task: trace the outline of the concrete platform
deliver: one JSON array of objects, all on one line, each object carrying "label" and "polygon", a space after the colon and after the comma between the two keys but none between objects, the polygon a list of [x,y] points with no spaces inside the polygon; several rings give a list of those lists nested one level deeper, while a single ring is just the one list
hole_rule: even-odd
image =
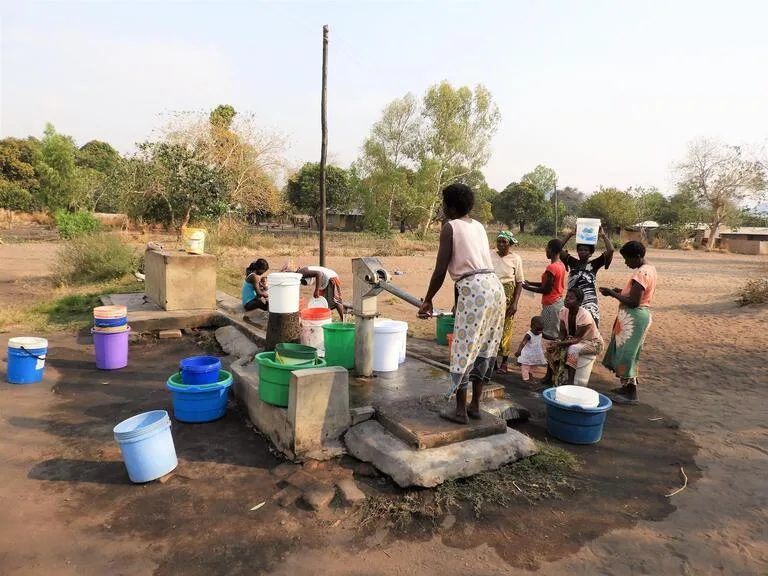
[{"label": "concrete platform", "polygon": [[360,460],[372,463],[377,469],[391,477],[401,487],[417,486],[433,487],[452,479],[468,477],[484,471],[496,469],[503,465],[536,454],[536,444],[527,436],[508,427],[503,433],[424,450],[418,450],[407,445],[388,431],[377,421],[370,420],[349,429],[344,438],[348,452]]},{"label": "concrete platform", "polygon": [[101,297],[102,302],[106,305],[125,305],[128,310],[128,323],[134,332],[148,332],[172,329],[187,329],[200,327],[219,326],[224,324],[218,320],[219,312],[214,309],[201,309],[166,311],[147,299],[143,293],[133,293],[129,294],[115,294]]},{"label": "concrete platform", "polygon": [[483,411],[481,420],[470,419],[467,425],[452,422],[440,417],[440,411],[454,408],[454,403],[446,400],[443,395],[417,399],[408,399],[377,407],[377,419],[384,428],[407,444],[421,450],[443,446],[472,439],[504,433],[507,426],[505,420]]}]

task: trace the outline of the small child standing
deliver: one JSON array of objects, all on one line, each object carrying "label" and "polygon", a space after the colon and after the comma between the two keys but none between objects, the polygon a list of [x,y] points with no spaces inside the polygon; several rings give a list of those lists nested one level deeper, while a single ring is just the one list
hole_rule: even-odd
[{"label": "small child standing", "polygon": [[266,289],[265,278],[262,278],[269,268],[268,262],[264,259],[260,258],[249,265],[246,270],[246,276],[242,290],[242,302],[246,311],[252,311],[257,309],[268,310],[268,294]]},{"label": "small child standing", "polygon": [[533,366],[543,366],[547,365],[547,360],[545,356],[542,343],[543,327],[543,322],[541,316],[536,316],[531,319],[530,329],[524,336],[515,354],[518,362],[521,366],[521,374],[523,381],[529,382]]}]

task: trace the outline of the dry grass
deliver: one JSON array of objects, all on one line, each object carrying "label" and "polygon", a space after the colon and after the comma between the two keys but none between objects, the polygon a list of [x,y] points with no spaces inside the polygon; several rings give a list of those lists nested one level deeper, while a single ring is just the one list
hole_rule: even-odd
[{"label": "dry grass", "polygon": [[741,290],[738,297],[737,302],[740,306],[768,304],[768,277],[749,280]]},{"label": "dry grass", "polygon": [[38,212],[28,213],[11,211],[4,209],[0,209],[0,221],[8,225],[23,223],[32,223],[44,226],[51,226],[55,223],[54,219],[51,215],[44,212]]},{"label": "dry grass", "polygon": [[435,520],[452,509],[470,505],[476,518],[481,518],[484,507],[491,506],[508,507],[520,499],[532,503],[544,499],[559,498],[565,490],[576,490],[575,473],[580,467],[576,457],[568,451],[546,444],[538,443],[539,452],[532,456],[501,467],[497,470],[480,473],[469,478],[445,482],[433,490],[410,490],[398,495],[376,495],[367,500],[362,512],[361,527],[381,523],[382,519],[398,530],[404,530],[416,519]]}]

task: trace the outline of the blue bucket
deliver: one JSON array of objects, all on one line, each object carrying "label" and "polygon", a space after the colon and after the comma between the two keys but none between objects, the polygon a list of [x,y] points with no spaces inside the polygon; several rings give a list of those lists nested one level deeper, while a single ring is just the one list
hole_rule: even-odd
[{"label": "blue bucket", "polygon": [[217,357],[209,356],[198,356],[185,359],[180,362],[181,383],[188,385],[208,384],[217,383],[219,380],[219,372],[221,369],[221,362]]},{"label": "blue bucket", "polygon": [[126,316],[121,318],[108,319],[94,318],[94,326],[98,328],[113,328],[127,326],[128,320]]},{"label": "blue bucket", "polygon": [[135,483],[149,482],[161,477],[175,469],[178,463],[175,449],[171,432],[171,422],[167,412],[163,410],[157,410],[140,414],[122,422],[113,429],[115,440],[119,443],[122,455],[130,480]]},{"label": "blue bucket", "polygon": [[28,384],[40,382],[43,377],[45,362],[49,342],[45,338],[31,337],[15,337],[8,340],[8,360],[7,381],[12,384]]},{"label": "blue bucket", "polygon": [[600,393],[598,407],[592,408],[585,408],[575,405],[566,405],[555,400],[555,388],[550,388],[542,392],[544,401],[547,405],[546,418],[547,432],[552,436],[567,443],[576,444],[593,444],[600,441],[608,410],[612,407],[611,399]]},{"label": "blue bucket", "polygon": [[186,385],[181,382],[181,373],[176,373],[169,378],[166,384],[167,389],[171,391],[173,404],[174,417],[181,422],[194,423],[213,421],[224,416],[226,412],[228,400],[228,392],[233,382],[232,376],[228,371],[222,370],[217,373],[218,382],[212,384],[196,385]]}]

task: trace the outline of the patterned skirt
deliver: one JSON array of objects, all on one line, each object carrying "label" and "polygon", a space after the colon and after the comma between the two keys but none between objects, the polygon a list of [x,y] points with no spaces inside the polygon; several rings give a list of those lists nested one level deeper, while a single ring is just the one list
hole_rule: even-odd
[{"label": "patterned skirt", "polygon": [[457,296],[450,366],[452,385],[448,397],[460,389],[466,389],[470,380],[488,381],[492,373],[502,335],[506,306],[506,301],[503,287],[497,276],[493,273],[471,275],[456,282],[456,292]]},{"label": "patterned skirt", "polygon": [[541,316],[543,325],[543,333],[545,338],[549,340],[554,340],[559,336],[560,326],[559,312],[564,307],[564,299],[560,299],[552,304],[542,306]]},{"label": "patterned skirt", "polygon": [[603,365],[623,380],[634,380],[638,374],[640,354],[644,343],[647,332],[652,322],[651,310],[647,307],[632,308],[621,305],[614,323],[611,340],[603,360]]}]

